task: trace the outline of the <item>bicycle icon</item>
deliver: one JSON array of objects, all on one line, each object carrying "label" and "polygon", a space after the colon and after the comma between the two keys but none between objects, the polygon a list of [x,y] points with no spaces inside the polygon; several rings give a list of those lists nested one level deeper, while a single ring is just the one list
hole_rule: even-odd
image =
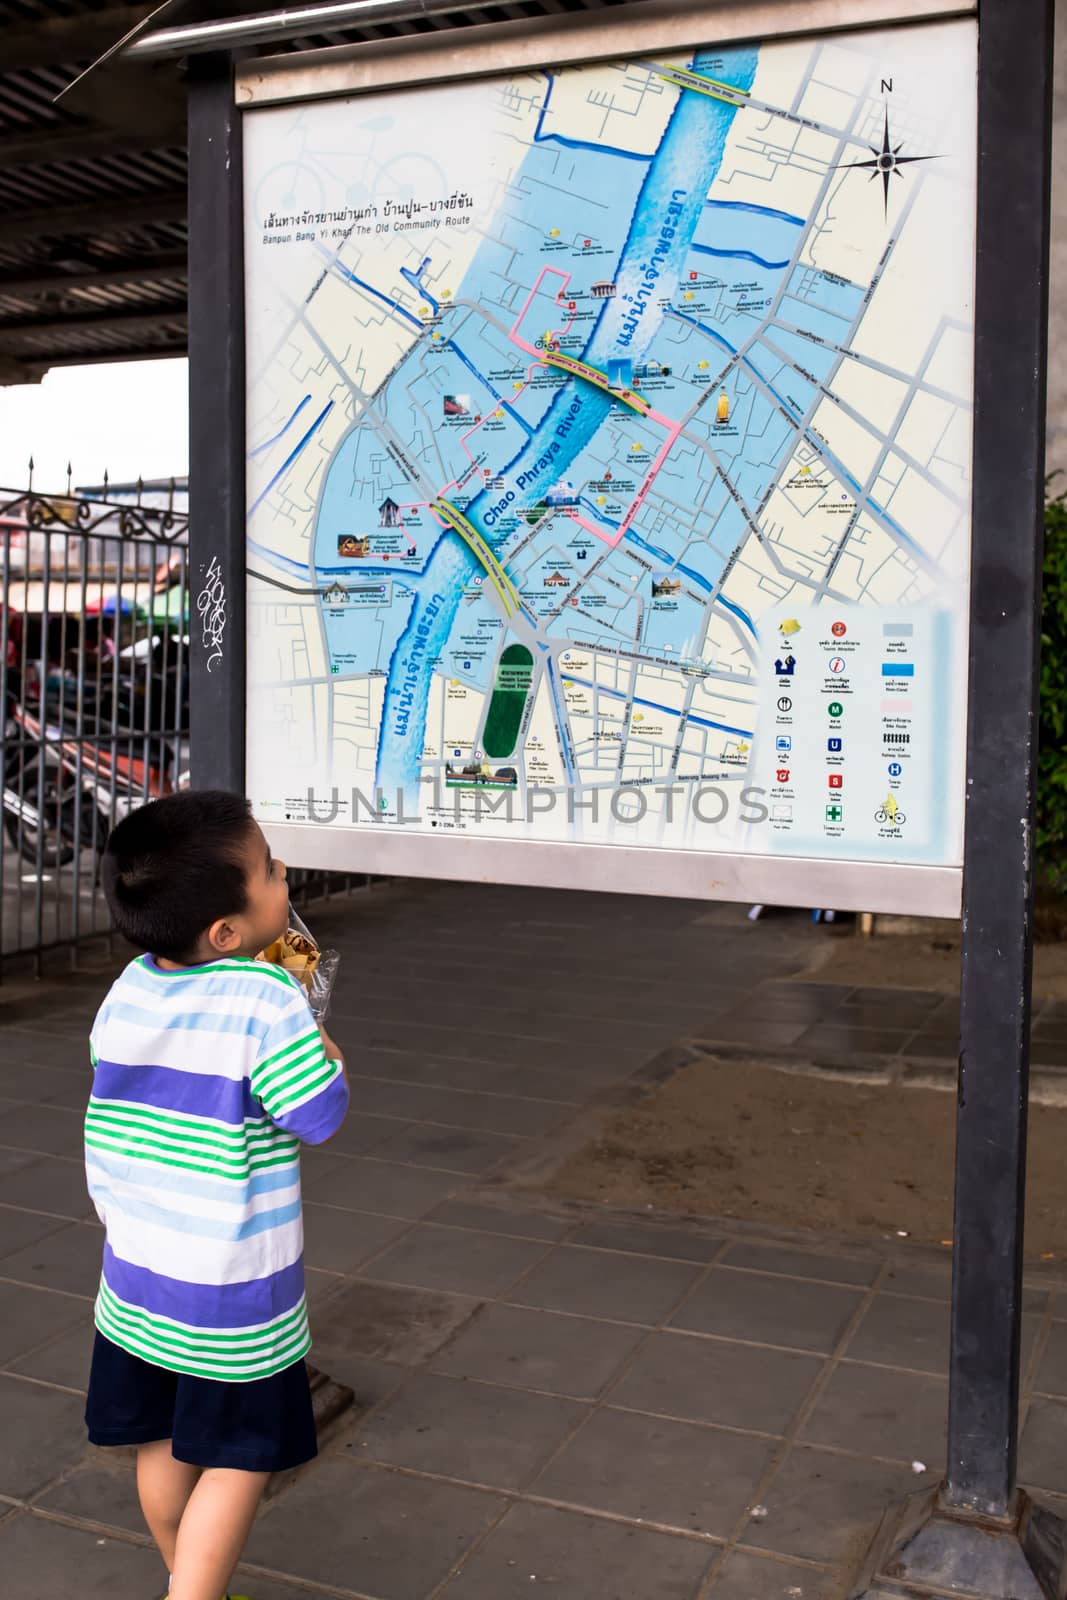
[{"label": "bicycle icon", "polygon": [[906,814],[898,808],[894,810],[892,814],[883,806],[878,809],[874,815],[876,821],[880,824],[889,824],[895,826],[904,824],[907,820]]}]

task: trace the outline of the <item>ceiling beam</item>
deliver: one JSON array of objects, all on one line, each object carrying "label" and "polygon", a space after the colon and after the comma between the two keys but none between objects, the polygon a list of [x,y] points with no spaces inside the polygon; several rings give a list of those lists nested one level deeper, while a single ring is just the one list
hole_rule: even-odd
[{"label": "ceiling beam", "polygon": [[38,362],[26,362],[0,354],[0,386],[39,383],[47,369]]},{"label": "ceiling beam", "polygon": [[158,223],[171,223],[185,221],[187,205],[186,195],[183,188],[132,199],[105,199],[77,205],[48,207],[31,211],[0,213],[0,244],[38,236],[60,237],[80,233],[90,236]]},{"label": "ceiling beam", "polygon": [[[152,332],[163,325],[185,327],[187,314],[185,301],[171,305],[133,311],[41,319],[22,319],[0,322],[0,353],[18,356],[25,341],[57,336],[68,338],[81,334],[122,333],[134,338]],[[37,352],[31,351],[25,353],[31,357]]]},{"label": "ceiling beam", "polygon": [[0,172],[34,165],[86,159],[103,155],[141,153],[169,146],[182,147],[185,141],[185,130],[177,123],[170,134],[157,135],[155,131],[122,130],[101,126],[73,127],[0,137]]},{"label": "ceiling beam", "polygon": [[37,357],[37,361],[43,363],[42,372],[57,367],[94,365],[176,358],[187,355],[187,342],[184,337],[179,341],[169,341],[158,345],[144,346],[137,345],[128,349],[87,354],[64,355]]},{"label": "ceiling beam", "polygon": [[183,276],[188,268],[185,251],[176,251],[113,267],[71,272],[39,269],[20,275],[0,276],[0,298],[10,295],[51,295],[96,288],[138,287]]},{"label": "ceiling beam", "polygon": [[75,64],[96,56],[106,50],[154,9],[151,4],[121,4],[67,16],[47,17],[19,26],[8,22],[4,24],[0,62],[0,74],[54,65]]}]

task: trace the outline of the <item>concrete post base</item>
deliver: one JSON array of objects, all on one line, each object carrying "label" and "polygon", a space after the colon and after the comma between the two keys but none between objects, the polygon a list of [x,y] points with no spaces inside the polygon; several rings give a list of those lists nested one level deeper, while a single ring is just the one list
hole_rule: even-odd
[{"label": "concrete post base", "polygon": [[1067,1600],[1067,1523],[1020,1491],[1015,1517],[1004,1523],[963,1514],[942,1504],[940,1489],[909,1498],[886,1513],[876,1533],[854,1585],[848,1590],[849,1600],[896,1600],[943,1595],[959,1596],[961,1600]]}]

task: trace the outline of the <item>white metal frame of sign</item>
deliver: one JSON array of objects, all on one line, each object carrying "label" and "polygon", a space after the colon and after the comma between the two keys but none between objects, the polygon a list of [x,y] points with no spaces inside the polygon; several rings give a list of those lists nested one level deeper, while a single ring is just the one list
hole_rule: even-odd
[{"label": "white metal frame of sign", "polygon": [[[279,820],[277,813],[256,812],[275,850],[287,860],[310,867],[574,888],[937,915],[959,914],[962,882],[963,732],[965,689],[960,682],[947,709],[958,726],[959,760],[950,773],[959,790],[958,855],[932,857],[929,864],[887,858],[866,860],[833,855],[831,840],[825,854],[758,853],[739,848],[727,851],[574,839],[515,838],[489,833],[440,832],[367,821],[357,826]],[[640,4],[521,23],[493,24],[247,62],[237,66],[234,97],[244,117],[256,118],[264,108],[535,69],[623,59],[696,45],[760,41],[975,16],[976,5],[880,0],[769,0],[765,3],[673,4],[644,0]],[[958,575],[962,596],[968,576]]]}]

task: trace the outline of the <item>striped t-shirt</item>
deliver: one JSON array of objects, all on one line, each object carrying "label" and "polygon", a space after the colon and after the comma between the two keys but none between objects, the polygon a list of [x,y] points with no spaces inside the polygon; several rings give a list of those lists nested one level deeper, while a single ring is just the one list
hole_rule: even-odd
[{"label": "striped t-shirt", "polygon": [[97,1327],[111,1341],[152,1364],[187,1374],[230,1382],[270,1377],[304,1356],[310,1345],[304,1289],[299,1144],[323,1142],[337,1130],[347,1110],[348,1094],[340,1063],[328,1060],[301,985],[276,966],[244,959],[224,959],[172,972],[145,955],[131,962],[111,988],[90,1033],[94,1080],[84,1130],[89,1191],[106,1230],[102,1279],[94,1313]]}]

